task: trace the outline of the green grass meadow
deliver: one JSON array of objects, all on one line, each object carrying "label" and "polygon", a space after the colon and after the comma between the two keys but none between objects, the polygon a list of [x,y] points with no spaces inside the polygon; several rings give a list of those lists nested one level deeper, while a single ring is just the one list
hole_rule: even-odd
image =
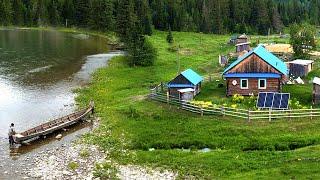
[{"label": "green grass meadow", "polygon": [[[87,142],[97,144],[105,150],[113,160],[121,164],[135,164],[170,169],[179,173],[179,178],[210,179],[316,179],[320,178],[319,166],[320,162],[320,119],[295,119],[291,120],[286,119],[269,122],[265,121],[253,121],[249,123],[244,120],[219,116],[201,116],[180,110],[176,107],[151,101],[147,97],[150,88],[162,82],[167,82],[177,74],[180,60],[181,70],[192,68],[203,75],[213,74],[215,78],[222,79],[219,75],[223,68],[218,66],[218,53],[224,54],[235,50],[234,46],[227,45],[229,36],[211,35],[181,32],[174,32],[175,46],[181,46],[181,53],[168,51],[170,47],[166,41],[166,33],[157,31],[149,39],[154,45],[158,52],[158,57],[155,65],[151,67],[139,67],[131,68],[127,66],[125,57],[116,57],[110,61],[108,67],[98,70],[93,76],[93,81],[88,87],[78,90],[77,101],[83,106],[93,99],[96,105],[97,116],[101,117],[100,128],[93,133],[85,136]],[[213,98],[217,99],[225,98],[224,89],[218,89],[215,82],[204,84],[202,92],[198,98],[204,100]],[[297,97],[302,103],[310,103],[308,94],[310,85],[294,88],[286,87],[285,91],[296,92],[292,95]],[[201,152],[202,148],[210,148],[211,152]]]}]

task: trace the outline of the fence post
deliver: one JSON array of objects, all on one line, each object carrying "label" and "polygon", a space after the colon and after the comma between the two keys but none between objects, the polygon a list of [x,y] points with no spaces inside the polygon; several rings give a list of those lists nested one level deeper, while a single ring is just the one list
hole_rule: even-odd
[{"label": "fence post", "polygon": [[313,117],[313,107],[311,105],[311,111],[310,115],[311,113],[310,118],[312,121]]},{"label": "fence post", "polygon": [[291,115],[292,109],[289,109],[289,119],[291,122]]},{"label": "fence post", "polygon": [[225,108],[226,107],[222,106],[222,112],[224,118],[225,116]]},{"label": "fence post", "polygon": [[169,96],[169,92],[167,92],[167,103],[168,105],[170,101]]},{"label": "fence post", "polygon": [[271,117],[272,113],[271,115],[272,111],[270,107],[269,109],[269,122],[271,122],[271,121],[272,115]]},{"label": "fence post", "polygon": [[203,108],[201,106],[201,116],[205,115],[203,113]]},{"label": "fence post", "polygon": [[248,122],[250,122],[251,121],[250,116],[250,107],[248,110]]}]

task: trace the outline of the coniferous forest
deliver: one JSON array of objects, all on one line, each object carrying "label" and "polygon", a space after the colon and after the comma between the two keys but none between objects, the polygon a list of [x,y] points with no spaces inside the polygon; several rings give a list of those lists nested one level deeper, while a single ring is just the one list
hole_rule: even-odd
[{"label": "coniferous forest", "polygon": [[307,22],[314,25],[320,25],[320,0],[0,0],[0,25],[29,26],[61,26],[89,28],[94,30],[105,31],[112,31],[119,30],[121,34],[125,34],[127,29],[131,27],[132,23],[139,22],[142,27],[144,34],[151,34],[153,28],[160,30],[168,30],[169,26],[173,31],[187,31],[222,34],[227,33],[248,33],[267,34],[269,29],[273,32],[280,32],[283,27],[295,23]]}]

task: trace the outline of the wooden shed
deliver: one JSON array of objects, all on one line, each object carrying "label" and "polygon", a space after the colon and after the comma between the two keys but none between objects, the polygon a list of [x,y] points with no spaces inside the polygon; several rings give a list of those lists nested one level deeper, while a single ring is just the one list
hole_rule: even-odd
[{"label": "wooden shed", "polygon": [[240,57],[228,67],[227,67],[223,73],[223,76],[226,80],[226,85],[227,87],[226,92],[227,96],[231,96],[235,94],[245,95],[249,95],[253,94],[256,95],[260,92],[280,92],[282,87],[283,82],[287,80],[288,69],[285,63],[277,57],[271,53],[266,50],[263,45],[259,45],[259,46],[244,55]]},{"label": "wooden shed", "polygon": [[245,34],[241,34],[243,35],[238,36],[236,43],[236,44],[247,43],[249,40],[248,36]]},{"label": "wooden shed", "polygon": [[244,43],[240,43],[235,45],[236,49],[236,51],[237,53],[245,51],[250,51],[250,42],[246,42]]},{"label": "wooden shed", "polygon": [[313,81],[313,102],[315,105],[319,105],[320,103],[320,78],[316,77],[315,77]]},{"label": "wooden shed", "polygon": [[290,62],[288,62],[289,66],[289,73],[291,76],[298,77],[303,77],[307,75],[311,70],[312,72],[314,61],[310,60],[306,60],[298,59]]},{"label": "wooden shed", "polygon": [[193,96],[192,98],[201,92],[201,84],[203,80],[203,77],[202,77],[191,69],[188,69],[184,71],[172,80],[167,84],[168,88],[168,91],[169,95],[177,97],[181,98],[179,99],[189,100],[191,99],[189,94],[192,92]]}]

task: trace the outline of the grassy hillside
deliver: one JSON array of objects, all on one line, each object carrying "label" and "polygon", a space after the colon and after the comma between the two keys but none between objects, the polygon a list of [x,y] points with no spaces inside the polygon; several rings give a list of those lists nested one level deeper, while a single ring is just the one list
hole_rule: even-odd
[{"label": "grassy hillside", "polygon": [[[181,60],[181,69],[192,67],[203,75],[216,74],[222,70],[218,65],[217,57],[219,53],[225,53],[235,48],[226,44],[229,36],[208,35],[192,33],[174,33],[176,45],[180,45],[182,50],[178,53],[169,51],[166,41],[166,33],[156,32],[150,39],[158,51],[158,59],[154,67],[141,67],[131,68],[127,66],[125,57],[118,57],[111,60],[108,67],[101,69],[94,74],[93,81],[89,87],[79,90],[78,102],[84,105],[91,99],[95,99],[97,116],[101,117],[101,126],[95,133],[86,136],[87,142],[100,145],[117,163],[126,163],[168,168],[179,172],[181,178],[188,176],[210,179],[215,178],[238,178],[242,179],[255,178],[269,179],[270,177],[282,179],[319,178],[320,174],[318,168],[320,152],[320,119],[306,119],[290,121],[286,120],[280,120],[272,122],[256,121],[249,123],[242,120],[210,116],[202,117],[181,111],[175,107],[150,101],[146,97],[149,88],[161,82],[166,82],[177,74],[177,58]],[[205,84],[202,98],[210,98],[211,94],[215,94],[215,87],[210,84]],[[201,152],[202,148],[210,148],[211,152]],[[216,96],[223,96],[222,91],[217,91],[221,94]]]}]

